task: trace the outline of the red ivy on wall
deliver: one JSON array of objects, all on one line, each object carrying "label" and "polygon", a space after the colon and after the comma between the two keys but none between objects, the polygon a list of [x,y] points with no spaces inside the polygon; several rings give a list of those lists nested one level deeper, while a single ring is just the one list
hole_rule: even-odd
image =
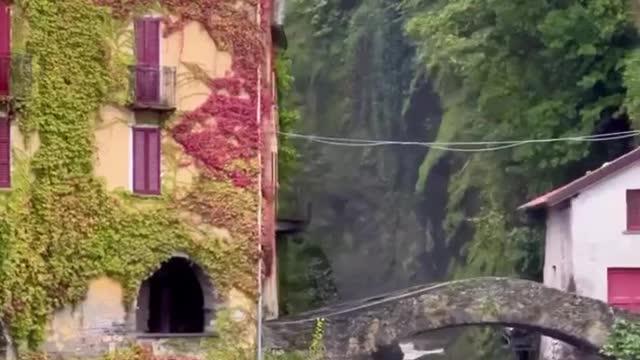
[{"label": "red ivy on wall", "polygon": [[[249,161],[257,158],[261,146],[260,125],[256,118],[258,114],[258,88],[262,92],[260,99],[260,121],[270,121],[273,98],[269,75],[272,69],[265,69],[266,60],[270,50],[270,32],[271,0],[161,0],[162,5],[178,19],[164,18],[166,36],[181,30],[187,22],[196,21],[204,27],[220,49],[228,51],[232,54],[232,68],[225,77],[210,80],[208,85],[211,90],[209,98],[198,108],[183,115],[171,131],[173,137],[207,174],[218,179],[230,179],[235,186],[246,187],[255,183],[260,171],[249,166]],[[148,0],[95,0],[98,4],[112,7],[115,16],[126,18],[137,9],[150,5],[154,1]],[[260,19],[255,14],[256,8],[260,8]]]},{"label": "red ivy on wall", "polygon": [[[268,159],[269,145],[261,135],[270,128],[261,125],[271,124],[274,99],[271,76],[273,64],[267,69],[267,60],[272,54],[270,31],[272,10],[272,0],[160,0],[161,4],[176,18],[164,18],[165,36],[182,30],[187,23],[193,21],[201,23],[220,50],[230,51],[232,58],[231,70],[222,78],[209,79],[207,84],[211,90],[210,95],[200,107],[181,116],[171,130],[171,135],[183,148],[205,175],[217,180],[228,180],[236,186],[242,188],[251,188],[257,185],[257,181],[262,174],[256,163],[260,152]],[[263,225],[260,231],[267,276],[269,275],[274,254],[274,230],[275,222],[273,184],[264,183],[261,192],[266,200],[263,204]],[[137,10],[150,6],[154,0],[95,0],[97,4],[111,7],[114,15],[124,19]],[[202,199],[193,204],[203,204],[201,214],[206,215],[224,212],[226,207],[213,199]],[[240,219],[231,219],[226,217],[208,219],[212,223],[230,228],[236,228],[232,222],[251,223]],[[248,225],[242,233],[250,238],[254,237],[257,229]],[[200,193],[191,196],[205,196]]]}]

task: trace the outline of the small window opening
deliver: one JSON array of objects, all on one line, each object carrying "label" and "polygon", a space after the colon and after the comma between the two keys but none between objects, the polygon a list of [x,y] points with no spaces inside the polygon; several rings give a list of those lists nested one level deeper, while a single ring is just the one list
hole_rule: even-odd
[{"label": "small window opening", "polygon": [[636,189],[631,189],[626,191],[627,217],[627,231],[640,231],[640,190]]},{"label": "small window opening", "polygon": [[205,321],[205,299],[195,266],[188,259],[175,257],[162,264],[161,268],[143,283],[139,297],[138,322],[139,331],[161,334],[190,333],[204,333]]}]

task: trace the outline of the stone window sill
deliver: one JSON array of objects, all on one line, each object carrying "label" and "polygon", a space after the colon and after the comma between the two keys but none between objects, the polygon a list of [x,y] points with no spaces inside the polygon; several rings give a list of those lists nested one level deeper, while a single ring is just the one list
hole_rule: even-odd
[{"label": "stone window sill", "polygon": [[136,333],[134,337],[141,339],[166,339],[187,338],[202,338],[215,337],[217,333],[213,332],[204,332],[200,333]]},{"label": "stone window sill", "polygon": [[640,230],[627,230],[623,231],[623,234],[628,235],[640,235]]}]

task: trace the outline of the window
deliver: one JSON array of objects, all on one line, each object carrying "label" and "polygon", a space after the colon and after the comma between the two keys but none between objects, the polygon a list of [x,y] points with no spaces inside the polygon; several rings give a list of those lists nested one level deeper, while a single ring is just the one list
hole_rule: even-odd
[{"label": "window", "polygon": [[151,18],[146,17],[138,18],[135,22],[134,28],[136,39],[136,61],[137,61],[135,78],[136,86],[136,101],[141,104],[153,104],[159,102],[160,98],[160,57],[159,59],[160,51],[160,20],[156,18]]},{"label": "window", "polygon": [[10,22],[10,7],[8,3],[2,0],[0,0],[0,96],[5,96],[9,95],[9,91],[10,81],[9,82],[11,57],[10,40],[11,27]]},{"label": "window", "polygon": [[133,192],[141,194],[160,194],[160,130],[157,128],[133,128]]},{"label": "window", "polygon": [[10,119],[6,116],[0,116],[0,188],[9,188],[11,184],[11,159],[10,152],[11,154],[10,131]]},{"label": "window", "polygon": [[611,305],[635,312],[640,312],[640,268],[610,268],[608,271],[608,301]]},{"label": "window", "polygon": [[627,190],[626,194],[627,214],[627,230],[634,231],[640,231],[640,190]]}]

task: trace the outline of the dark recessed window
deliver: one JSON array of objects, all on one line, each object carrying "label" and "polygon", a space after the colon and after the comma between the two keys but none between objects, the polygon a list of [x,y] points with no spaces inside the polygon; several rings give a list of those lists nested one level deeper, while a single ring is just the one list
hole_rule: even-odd
[{"label": "dark recessed window", "polygon": [[627,230],[634,231],[640,231],[640,190],[637,189],[633,190],[627,190],[626,195],[627,219]]}]

